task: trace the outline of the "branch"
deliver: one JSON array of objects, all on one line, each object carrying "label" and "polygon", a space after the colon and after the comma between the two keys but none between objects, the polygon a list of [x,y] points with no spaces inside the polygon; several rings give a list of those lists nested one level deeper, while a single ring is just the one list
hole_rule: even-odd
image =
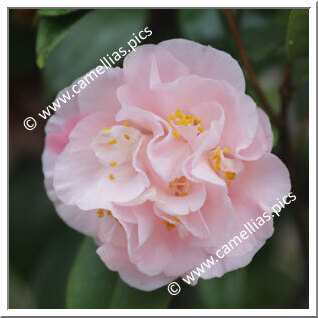
[{"label": "branch", "polygon": [[272,108],[268,102],[260,86],[256,75],[249,59],[246,52],[237,24],[233,15],[230,9],[225,9],[226,16],[230,26],[231,32],[233,34],[238,50],[240,57],[242,61],[248,77],[251,83],[265,110],[269,116],[272,122],[279,126],[281,125],[280,117],[275,114]]},{"label": "branch", "polygon": [[[295,160],[296,156],[293,150],[291,139],[288,127],[288,111],[292,94],[291,75],[291,66],[288,61],[285,65],[283,79],[280,90],[282,110],[281,111],[281,119],[280,136],[282,152],[284,160],[289,170],[293,192],[298,197],[294,204],[294,213],[295,223],[299,236],[301,242],[304,259],[306,266],[305,277],[307,274],[309,257],[308,248],[308,237],[306,233],[304,219],[302,216],[303,212],[303,208],[301,194],[298,187],[299,183],[297,179],[297,169]],[[302,137],[302,134],[305,129],[300,130],[298,136],[301,143]],[[308,119],[303,122],[304,128],[308,123]],[[300,147],[299,146],[296,142],[296,147]]]}]

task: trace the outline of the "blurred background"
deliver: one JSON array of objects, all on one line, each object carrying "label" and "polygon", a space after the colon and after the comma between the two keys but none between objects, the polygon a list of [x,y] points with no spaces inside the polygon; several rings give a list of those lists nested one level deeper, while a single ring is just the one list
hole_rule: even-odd
[{"label": "blurred background", "polygon": [[[38,10],[24,9],[14,10],[10,9],[9,14],[9,245],[9,308],[308,308],[308,189],[309,185],[308,130],[309,101],[308,60],[308,10],[270,9],[251,9],[229,10],[196,9],[90,10],[46,9]],[[153,31],[144,43],[157,43],[164,40],[180,37],[193,40],[230,53],[247,70],[243,57],[247,56],[258,85],[253,84],[253,74],[246,72],[247,92],[266,112],[270,106],[275,142],[273,152],[287,164],[292,176],[292,190],[298,199],[282,211],[281,217],[275,219],[275,233],[247,267],[208,281],[202,280],[194,287],[189,287],[180,281],[183,290],[178,296],[170,297],[165,288],[149,293],[140,292],[118,281],[118,275],[106,269],[95,255],[93,243],[64,224],[58,217],[45,192],[41,167],[41,155],[44,143],[44,120],[39,120],[35,130],[27,131],[23,126],[23,119],[29,116],[38,118],[37,113],[51,103],[59,90],[72,83],[77,78],[99,64],[99,59],[125,45],[133,33],[147,26]],[[237,49],[241,42],[243,49]]]}]

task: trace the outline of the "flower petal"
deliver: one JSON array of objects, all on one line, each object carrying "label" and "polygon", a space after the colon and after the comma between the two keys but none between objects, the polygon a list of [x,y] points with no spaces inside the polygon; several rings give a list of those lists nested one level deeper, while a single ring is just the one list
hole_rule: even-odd
[{"label": "flower petal", "polygon": [[199,75],[199,76],[211,78],[218,80],[225,80],[236,89],[241,92],[245,92],[245,79],[242,70],[236,60],[231,57],[228,53],[221,51],[209,46],[205,46],[189,40],[181,39],[173,39],[159,43],[159,46],[165,48],[175,56],[179,60],[188,67],[190,73]]}]

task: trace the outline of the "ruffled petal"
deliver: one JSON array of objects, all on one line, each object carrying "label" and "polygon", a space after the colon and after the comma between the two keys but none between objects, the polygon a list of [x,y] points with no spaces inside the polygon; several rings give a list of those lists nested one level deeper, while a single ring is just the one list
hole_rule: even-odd
[{"label": "ruffled petal", "polygon": [[[85,82],[89,81],[89,83],[78,95],[78,102],[79,108],[81,113],[88,114],[94,112],[107,112],[108,115],[115,115],[120,108],[120,104],[117,97],[117,90],[123,83],[123,70],[117,67],[115,68],[111,68],[105,71],[105,72],[99,76],[95,69],[92,70],[77,80],[77,82],[81,80]],[[93,74],[97,74],[97,77]]]},{"label": "ruffled petal", "polygon": [[204,77],[227,81],[231,85],[240,92],[245,92],[245,82],[244,75],[237,61],[231,57],[228,53],[221,51],[209,46],[205,46],[189,40],[183,39],[173,39],[159,43],[159,46],[164,48],[171,53],[186,66],[191,74],[195,74]]},{"label": "ruffled petal", "polygon": [[244,171],[237,175],[236,180],[230,188],[230,197],[236,195],[242,198],[247,198],[258,205],[262,209],[269,212],[273,205],[278,203],[278,200],[282,200],[285,195],[288,195],[291,187],[289,173],[286,167],[274,154],[267,153],[258,160],[243,163],[245,164]]},{"label": "ruffled petal", "polygon": [[[111,125],[115,123],[111,117],[101,113],[97,113],[87,117],[80,122],[73,131],[70,137],[71,141],[59,157],[56,164],[54,174],[54,186],[58,197],[67,204],[75,205],[84,210],[104,208],[109,208],[109,202],[124,202],[132,200],[142,193],[149,184],[149,181],[144,173],[140,173],[128,162],[120,165],[116,174],[110,165],[102,164],[94,152],[90,144],[93,137],[107,125]],[[136,145],[135,153],[139,151],[143,138]],[[109,178],[112,174],[113,178]]]}]

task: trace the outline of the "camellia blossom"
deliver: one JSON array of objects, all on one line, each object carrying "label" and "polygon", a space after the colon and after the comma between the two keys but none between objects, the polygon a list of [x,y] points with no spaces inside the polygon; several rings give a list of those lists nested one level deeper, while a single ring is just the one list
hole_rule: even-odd
[{"label": "camellia blossom", "polygon": [[[125,58],[123,68],[109,69],[59,110],[47,123],[43,165],[46,189],[59,215],[69,226],[94,239],[98,247],[97,253],[108,268],[119,273],[120,277],[129,285],[139,289],[149,291],[160,287],[186,274],[211,255],[227,241],[240,233],[245,222],[260,215],[290,191],[290,180],[288,171],[283,163],[272,153],[273,135],[268,117],[245,92],[245,80],[241,69],[236,61],[227,53],[183,39],[175,39],[162,42],[157,45],[142,45]],[[269,220],[256,233],[202,275],[204,279],[219,277],[227,272],[247,265],[273,232],[273,221]]]}]

